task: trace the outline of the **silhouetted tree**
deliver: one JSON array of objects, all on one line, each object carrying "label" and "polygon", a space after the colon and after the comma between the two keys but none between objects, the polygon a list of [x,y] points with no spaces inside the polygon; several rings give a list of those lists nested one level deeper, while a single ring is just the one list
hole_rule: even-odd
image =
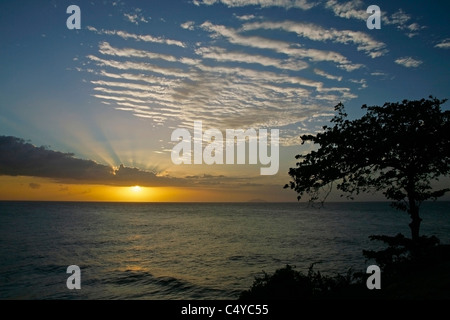
[{"label": "silhouetted tree", "polygon": [[[323,126],[324,131],[315,135],[302,135],[302,143],[311,142],[318,145],[318,149],[305,155],[297,155],[295,159],[301,159],[294,168],[290,168],[289,173],[293,180],[284,187],[294,189],[298,194],[298,200],[308,194],[310,201],[325,200],[334,185],[351,199],[352,195],[370,191],[381,191],[387,199],[393,200],[392,204],[395,208],[408,212],[411,218],[410,227],[413,241],[418,241],[421,219],[419,215],[419,207],[423,201],[443,196],[449,189],[432,190],[432,182],[449,173],[450,167],[450,111],[441,111],[441,105],[447,100],[439,100],[430,96],[427,100],[423,99],[414,101],[405,100],[400,103],[386,103],[382,106],[361,106],[367,113],[359,119],[349,120],[341,102],[335,107],[337,114],[331,121],[333,126]],[[324,197],[319,199],[324,191]]]}]

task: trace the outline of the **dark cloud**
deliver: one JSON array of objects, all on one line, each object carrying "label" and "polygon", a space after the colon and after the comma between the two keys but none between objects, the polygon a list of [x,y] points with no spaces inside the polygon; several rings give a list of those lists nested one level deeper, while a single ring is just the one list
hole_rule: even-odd
[{"label": "dark cloud", "polygon": [[[229,177],[222,175],[205,174],[201,175],[193,175],[182,178],[175,178],[168,176],[159,176],[155,173],[121,165],[116,169],[94,161],[76,158],[73,153],[67,153],[51,150],[46,146],[37,147],[23,139],[11,136],[0,136],[0,175],[17,176],[24,176],[48,178],[62,184],[94,184],[120,186],[130,186],[137,185],[150,187],[165,186],[180,186],[189,187],[216,186],[220,185],[232,187],[241,186],[261,186],[251,181],[253,179],[246,177]],[[29,187],[33,189],[37,189],[41,186],[30,182]],[[59,192],[70,192],[67,187],[61,186]]]},{"label": "dark cloud", "polygon": [[[50,178],[62,183],[84,183],[125,186],[131,185],[154,186],[161,186],[178,185],[182,184],[182,179],[166,177],[158,177],[154,172],[143,171],[139,169],[126,167],[122,165],[117,169],[98,163],[94,161],[75,158],[73,153],[64,153],[47,149],[45,146],[37,147],[22,139],[10,136],[0,136],[0,175],[17,176],[28,176]],[[30,184],[30,188],[36,188],[37,184]]]},{"label": "dark cloud", "polygon": [[29,183],[29,187],[32,189],[38,189],[42,186],[40,184],[34,183]]}]

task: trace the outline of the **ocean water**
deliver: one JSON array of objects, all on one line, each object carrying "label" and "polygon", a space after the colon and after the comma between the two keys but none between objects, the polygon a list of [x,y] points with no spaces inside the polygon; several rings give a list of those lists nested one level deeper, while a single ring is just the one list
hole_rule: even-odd
[{"label": "ocean water", "polygon": [[[369,241],[368,236],[372,234],[394,235],[400,232],[409,236],[409,218],[406,213],[391,209],[388,203],[329,203],[320,209],[297,203],[75,203],[49,202],[0,202],[0,299],[140,299],[163,300],[186,299],[236,299],[241,291],[250,288],[256,275],[261,275],[262,270],[270,273],[289,264],[306,273],[310,263],[316,263],[315,269],[327,274],[344,273],[350,268],[363,271],[370,263],[364,262],[362,249],[376,249],[380,244]],[[444,243],[450,243],[450,202],[424,203],[421,213],[422,219],[421,234],[436,235]],[[81,290],[69,290],[66,286],[67,275],[66,270],[69,265],[78,265],[81,269]]]}]

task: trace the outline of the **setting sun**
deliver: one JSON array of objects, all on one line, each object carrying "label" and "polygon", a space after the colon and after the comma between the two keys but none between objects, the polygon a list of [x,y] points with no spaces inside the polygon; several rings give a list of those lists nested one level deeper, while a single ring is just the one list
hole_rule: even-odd
[{"label": "setting sun", "polygon": [[135,186],[126,187],[122,187],[123,192],[120,197],[122,200],[119,201],[134,201],[141,202],[154,201],[156,200],[153,188],[146,187],[142,187],[138,185],[133,185]]},{"label": "setting sun", "polygon": [[131,189],[132,191],[137,193],[141,191],[143,189],[141,187],[136,185],[136,186],[131,187]]}]

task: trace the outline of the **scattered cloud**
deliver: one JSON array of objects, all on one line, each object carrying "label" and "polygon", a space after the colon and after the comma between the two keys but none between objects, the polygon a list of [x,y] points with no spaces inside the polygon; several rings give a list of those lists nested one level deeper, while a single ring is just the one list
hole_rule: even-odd
[{"label": "scattered cloud", "polygon": [[[194,120],[201,120],[206,126],[218,128],[285,127],[305,123],[310,127],[322,120],[314,115],[328,113],[339,100],[344,102],[357,97],[356,91],[367,88],[368,79],[362,79],[361,69],[367,70],[364,74],[385,79],[388,75],[382,70],[370,71],[365,62],[384,56],[389,52],[387,44],[377,39],[374,33],[335,28],[301,21],[259,19],[264,13],[260,8],[276,7],[307,10],[316,7],[341,18],[366,20],[368,16],[364,3],[360,0],[344,1],[327,0],[321,4],[317,1],[279,0],[195,0],[194,4],[198,6],[220,5],[231,8],[250,6],[257,6],[261,16],[253,14],[233,13],[234,20],[229,24],[221,24],[209,21],[187,20],[177,24],[180,30],[196,30],[196,42],[189,43],[186,38],[174,39],[156,35],[131,33],[124,30],[97,29],[91,26],[86,28],[99,36],[98,49],[86,56],[82,70],[92,74],[92,96],[113,109],[132,113],[136,117],[151,119],[154,124],[161,125],[173,120],[181,127],[190,128]],[[382,11],[383,23],[409,33],[418,32],[423,29],[409,14],[400,9],[390,15]],[[422,61],[409,57],[400,57],[394,63],[410,68],[418,67]],[[283,141],[289,144],[295,142],[294,132],[285,129],[287,136]],[[154,43],[162,46],[142,46],[132,41]],[[445,40],[435,47],[446,47]],[[332,81],[349,85],[334,86]],[[336,44],[331,51],[329,44]],[[133,14],[143,13],[136,10]],[[172,47],[164,49],[164,45]]]},{"label": "scattered cloud", "polygon": [[369,16],[366,11],[364,7],[364,3],[360,0],[356,0],[350,1],[343,3],[341,3],[336,0],[330,0],[325,3],[325,8],[331,9],[335,14],[335,15],[339,17],[348,19],[352,18],[362,20],[366,20]]},{"label": "scattered cloud", "polygon": [[411,15],[407,14],[401,9],[399,9],[399,10],[390,16],[390,19],[388,18],[383,21],[388,25],[394,25],[398,28],[396,29],[402,30],[406,32],[405,34],[410,38],[411,38],[419,34],[419,31],[424,29],[427,27],[423,26],[422,26],[415,22],[413,23],[408,23],[411,19]]},{"label": "scattered cloud", "polygon": [[173,45],[181,47],[185,47],[185,44],[182,42],[177,40],[167,39],[159,37],[154,37],[150,35],[141,35],[125,32],[127,31],[105,30],[103,29],[99,30],[89,25],[86,29],[100,35],[115,35],[120,37],[125,40],[130,39],[137,41],[160,43],[168,45]]},{"label": "scattered cloud", "polygon": [[427,28],[425,26],[421,26],[417,23],[413,23],[411,24],[406,26],[405,29],[409,30],[407,31],[410,31],[405,34],[410,38],[411,38],[419,34],[418,30],[419,31]]},{"label": "scattered cloud", "polygon": [[223,4],[230,8],[231,7],[257,6],[264,8],[269,7],[281,7],[286,9],[295,8],[304,10],[308,10],[314,7],[318,3],[307,0],[279,0],[275,1],[271,0],[193,0],[194,5],[213,5],[219,3]]},{"label": "scattered cloud", "polygon": [[290,70],[300,70],[305,69],[309,66],[307,63],[301,60],[289,59],[284,60],[282,59],[277,59],[266,56],[244,53],[246,52],[236,52],[238,51],[230,52],[223,48],[215,47],[203,47],[197,49],[196,53],[200,55],[204,58],[211,59],[218,61],[228,61],[252,64],[259,64],[265,66],[270,66],[275,67],[279,69]]},{"label": "scattered cloud", "polygon": [[[325,8],[332,10],[336,16],[347,19],[367,20],[370,14],[366,12],[367,7],[362,0],[353,0],[345,2],[339,2],[336,0],[328,0],[325,4]],[[419,34],[418,31],[427,28],[422,26],[415,22],[409,23],[412,17],[401,9],[390,15],[386,12],[383,12],[382,8],[381,16],[382,24],[395,26],[398,29],[404,31],[407,36],[411,38]]]},{"label": "scattered cloud", "polygon": [[446,49],[450,49],[450,38],[448,38],[443,40],[434,46],[437,48]]},{"label": "scattered cloud", "polygon": [[333,80],[341,81],[343,77],[341,76],[336,76],[329,74],[322,70],[315,68],[314,71],[315,74],[319,75],[328,79]]},{"label": "scattered cloud", "polygon": [[[332,107],[336,101],[346,101],[356,97],[349,88],[339,87],[328,88],[323,82],[289,74],[309,68],[309,63],[294,53],[289,52],[289,44],[274,39],[274,43],[257,42],[262,46],[272,50],[279,49],[275,44],[283,43],[284,47],[291,56],[286,57],[284,53],[271,55],[249,53],[245,50],[230,50],[215,46],[198,46],[193,53],[197,58],[170,55],[130,47],[119,48],[105,41],[101,41],[98,46],[98,54],[91,54],[86,57],[88,62],[93,65],[90,72],[100,78],[89,81],[94,85],[92,95],[103,103],[117,110],[130,112],[137,117],[151,119],[155,123],[163,124],[170,119],[180,121],[182,127],[191,127],[194,120],[202,120],[206,125],[221,128],[277,127],[290,125],[319,113],[321,109]],[[348,62],[343,56],[330,52],[312,49],[292,48],[301,50],[300,54],[311,56],[310,60],[318,60]],[[341,64],[338,68],[355,68],[350,64]],[[230,32],[241,42],[236,30]],[[121,32],[115,30],[115,35],[121,37]],[[164,66],[158,64],[157,60],[164,61]],[[223,33],[231,30],[224,28]],[[210,61],[216,62],[211,66]]]},{"label": "scattered cloud", "polygon": [[148,63],[129,61],[125,61],[109,60],[100,58],[93,55],[88,55],[87,58],[97,63],[97,65],[109,67],[121,70],[135,70],[146,71],[164,75],[166,76],[183,77],[187,77],[190,76],[181,69],[161,67],[158,65]]},{"label": "scattered cloud", "polygon": [[394,62],[405,67],[410,68],[415,68],[421,65],[423,62],[419,60],[417,60],[411,57],[403,57],[396,59]]},{"label": "scattered cloud", "polygon": [[269,49],[297,59],[306,59],[310,61],[326,61],[338,64],[338,67],[348,71],[352,71],[361,68],[362,64],[354,64],[341,54],[337,52],[324,50],[298,48],[292,47],[290,43],[284,41],[265,38],[258,36],[245,36],[241,34],[236,30],[222,25],[215,25],[208,21],[202,24],[201,27],[205,30],[211,32],[212,37],[216,38],[220,36],[226,38],[230,43],[244,46],[262,49]]},{"label": "scattered cloud", "polygon": [[411,16],[410,15],[405,13],[402,9],[399,9],[399,10],[390,16],[390,20],[386,21],[387,23],[396,25],[400,26],[404,26],[411,18]]},{"label": "scattered cloud", "polygon": [[139,50],[131,48],[120,49],[113,47],[107,42],[101,42],[99,45],[99,52],[104,55],[108,55],[122,57],[133,57],[140,58],[155,59],[159,59],[173,62],[178,60],[177,58],[171,55],[156,53],[151,52],[143,50]]},{"label": "scattered cloud", "polygon": [[359,89],[364,89],[368,87],[367,82],[367,80],[365,79],[349,79],[350,82],[355,83],[360,85]]},{"label": "scattered cloud", "polygon": [[373,58],[381,56],[387,53],[386,45],[385,44],[374,39],[366,33],[358,31],[346,30],[337,30],[333,28],[326,29],[316,24],[310,23],[302,23],[290,21],[278,22],[270,22],[267,21],[263,22],[246,23],[242,28],[244,30],[269,29],[280,29],[289,32],[293,32],[300,36],[316,41],[328,41],[345,44],[350,43],[357,45],[357,51],[363,51],[368,55]]},{"label": "scattered cloud", "polygon": [[370,73],[372,76],[387,76],[387,74],[383,72],[374,72]]},{"label": "scattered cloud", "polygon": [[256,18],[256,16],[252,14],[248,15],[244,15],[240,16],[235,14],[232,15],[239,20],[243,21],[247,21],[252,20]]},{"label": "scattered cloud", "polygon": [[147,23],[149,23],[148,22],[142,13],[142,10],[138,8],[137,8],[131,13],[124,13],[124,16],[126,20],[136,25],[139,25],[140,22]]},{"label": "scattered cloud", "polygon": [[186,21],[186,22],[180,25],[183,29],[194,30],[195,22],[193,21]]}]

